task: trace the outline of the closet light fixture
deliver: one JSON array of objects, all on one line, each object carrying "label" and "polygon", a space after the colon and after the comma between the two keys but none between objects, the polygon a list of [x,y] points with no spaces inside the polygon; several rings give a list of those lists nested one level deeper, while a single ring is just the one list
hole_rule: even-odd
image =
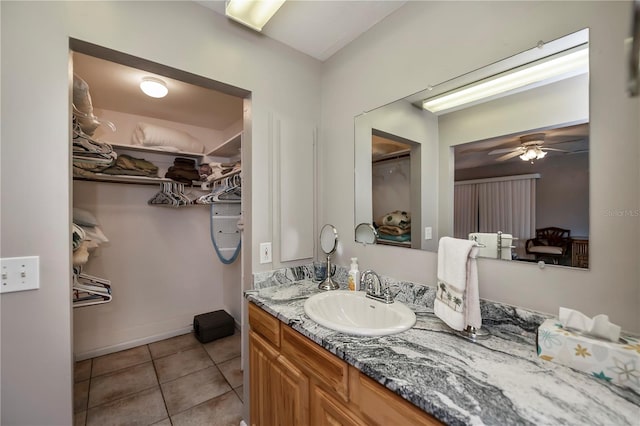
[{"label": "closet light fixture", "polygon": [[226,4],[225,11],[226,16],[234,20],[259,32],[280,8],[285,0],[228,0]]},{"label": "closet light fixture", "polygon": [[147,95],[154,98],[161,98],[165,97],[168,93],[168,89],[165,82],[157,78],[151,77],[144,77],[140,84],[140,89]]},{"label": "closet light fixture", "polygon": [[543,83],[549,83],[582,74],[588,73],[589,55],[586,45],[576,50],[552,58],[544,61],[531,64],[482,80],[472,84],[423,101],[423,108],[434,113],[440,113],[467,104],[484,100],[527,86]]}]

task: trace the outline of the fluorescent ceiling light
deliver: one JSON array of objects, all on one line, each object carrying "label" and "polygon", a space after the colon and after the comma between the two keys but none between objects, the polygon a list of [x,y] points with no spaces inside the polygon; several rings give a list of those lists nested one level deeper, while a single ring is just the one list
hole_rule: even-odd
[{"label": "fluorescent ceiling light", "polygon": [[232,19],[257,31],[261,31],[265,24],[269,21],[282,5],[285,0],[228,0],[226,4],[225,11],[226,15]]},{"label": "fluorescent ceiling light", "polygon": [[144,77],[140,84],[140,89],[147,95],[151,97],[158,98],[162,98],[168,94],[168,89],[165,82],[159,79],[152,77]]},{"label": "fluorescent ceiling light", "polygon": [[586,46],[579,50],[538,63],[520,68],[483,80],[453,91],[423,101],[423,108],[434,113],[451,109],[466,104],[490,98],[514,90],[538,83],[548,83],[582,74],[588,73],[588,50]]}]

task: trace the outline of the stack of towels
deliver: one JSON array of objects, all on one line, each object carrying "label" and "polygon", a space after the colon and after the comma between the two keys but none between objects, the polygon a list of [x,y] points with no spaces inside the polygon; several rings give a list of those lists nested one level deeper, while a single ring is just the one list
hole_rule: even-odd
[{"label": "stack of towels", "polygon": [[478,253],[478,249],[475,241],[444,237],[439,240],[437,275],[438,286],[434,306],[434,313],[454,330],[463,331],[468,325],[479,330],[482,324],[480,309],[476,258]]},{"label": "stack of towels", "polygon": [[178,157],[174,159],[174,164],[170,167],[165,175],[165,177],[181,183],[191,185],[193,181],[198,181],[200,178],[200,173],[195,167],[195,160]]},{"label": "stack of towels", "polygon": [[396,210],[386,214],[376,221],[377,228],[380,238],[402,242],[411,241],[411,214],[405,211]]}]

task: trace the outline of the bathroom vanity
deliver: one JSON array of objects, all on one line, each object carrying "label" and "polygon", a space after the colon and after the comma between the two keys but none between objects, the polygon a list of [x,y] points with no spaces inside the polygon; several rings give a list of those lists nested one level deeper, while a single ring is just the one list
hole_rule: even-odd
[{"label": "bathroom vanity", "polygon": [[353,336],[327,329],[310,320],[304,313],[304,300],[318,292],[317,284],[306,280],[284,283],[279,279],[272,285],[248,292],[250,327],[250,371],[251,425],[287,424],[396,425],[405,424],[588,424],[615,425],[636,424],[640,414],[640,395],[561,365],[539,359],[536,354],[535,331],[545,316],[518,308],[486,302],[482,305],[484,326],[492,336],[475,344],[456,336],[431,313],[436,289],[404,282],[390,284],[395,297],[413,309],[418,319],[414,327],[402,333],[378,337]]},{"label": "bathroom vanity", "polygon": [[393,424],[440,425],[440,421],[417,408],[374,381],[356,369],[256,306],[249,303],[249,318],[251,330],[249,334],[250,343],[251,425],[281,424],[286,425],[316,424],[321,425],[389,425]]}]

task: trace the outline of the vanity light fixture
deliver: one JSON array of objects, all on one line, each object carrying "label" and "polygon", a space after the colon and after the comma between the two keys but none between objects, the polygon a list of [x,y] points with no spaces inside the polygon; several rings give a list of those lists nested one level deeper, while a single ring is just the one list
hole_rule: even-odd
[{"label": "vanity light fixture", "polygon": [[583,74],[588,72],[589,56],[587,45],[565,54],[555,56],[542,62],[538,62],[491,77],[461,88],[423,101],[423,108],[433,113],[440,113],[467,104],[491,98],[501,94],[535,84],[548,83]]},{"label": "vanity light fixture", "polygon": [[226,16],[234,20],[259,32],[280,8],[285,0],[228,0],[226,4],[225,11]]},{"label": "vanity light fixture", "polygon": [[165,97],[168,93],[168,89],[165,82],[157,78],[151,77],[144,77],[140,83],[140,89],[147,95],[154,98],[161,98]]}]

